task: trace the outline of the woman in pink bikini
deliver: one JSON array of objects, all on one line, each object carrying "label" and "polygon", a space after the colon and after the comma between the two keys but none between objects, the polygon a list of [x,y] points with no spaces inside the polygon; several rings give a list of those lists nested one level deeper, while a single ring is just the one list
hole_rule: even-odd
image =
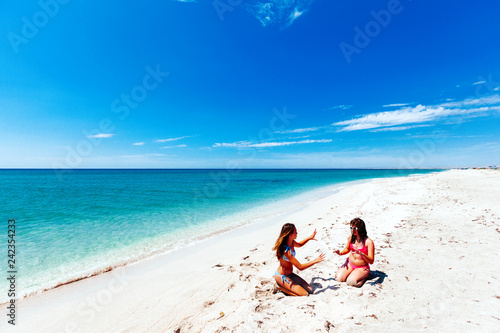
[{"label": "woman in pink bikini", "polygon": [[374,260],[374,243],[367,235],[364,221],[359,218],[355,218],[350,222],[351,234],[348,238],[346,247],[342,251],[338,250],[333,252],[339,255],[344,255],[350,252],[350,254],[345,263],[341,266],[336,275],[336,280],[340,282],[347,282],[348,285],[360,288],[365,282],[370,272],[370,268],[369,264],[373,264]]}]

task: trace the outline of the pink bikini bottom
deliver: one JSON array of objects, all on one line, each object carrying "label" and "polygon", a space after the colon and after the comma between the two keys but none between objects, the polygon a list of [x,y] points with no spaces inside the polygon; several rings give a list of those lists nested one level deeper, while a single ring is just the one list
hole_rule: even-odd
[{"label": "pink bikini bottom", "polygon": [[370,269],[370,266],[369,265],[361,266],[357,266],[351,263],[351,262],[348,257],[347,261],[349,264],[353,269],[354,270],[360,268],[365,268]]}]

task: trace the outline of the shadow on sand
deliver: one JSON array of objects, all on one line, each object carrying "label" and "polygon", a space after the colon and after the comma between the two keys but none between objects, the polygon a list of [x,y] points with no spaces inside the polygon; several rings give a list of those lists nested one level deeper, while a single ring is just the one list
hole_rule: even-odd
[{"label": "shadow on sand", "polygon": [[330,278],[326,279],[319,277],[314,277],[311,281],[311,286],[313,290],[313,294],[317,294],[322,293],[328,290],[335,290],[339,289],[339,285],[331,285],[324,288],[323,289],[323,285],[319,282],[316,282],[319,280],[327,282],[336,282],[335,278]]},{"label": "shadow on sand", "polygon": [[[328,290],[336,290],[341,287],[338,285],[328,285],[327,287],[323,287],[321,281],[327,282],[327,284],[334,283],[338,282],[334,278],[330,278],[326,279],[321,277],[313,277],[310,284],[313,290],[313,294],[319,294],[324,292]],[[376,270],[372,270],[366,280],[365,284],[367,283],[373,285],[381,284],[388,275],[381,271]],[[288,296],[284,291],[283,294]]]},{"label": "shadow on sand", "polygon": [[381,271],[376,270],[372,270],[369,275],[366,281],[366,283],[368,283],[372,285],[375,285],[383,283],[384,279],[388,276],[387,274]]}]

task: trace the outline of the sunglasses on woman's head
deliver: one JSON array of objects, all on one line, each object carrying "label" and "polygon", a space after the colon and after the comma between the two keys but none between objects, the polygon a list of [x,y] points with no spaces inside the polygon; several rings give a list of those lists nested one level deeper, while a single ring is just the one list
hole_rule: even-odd
[{"label": "sunglasses on woman's head", "polygon": [[360,228],[356,227],[352,227],[351,225],[350,229],[353,230],[357,230]]}]

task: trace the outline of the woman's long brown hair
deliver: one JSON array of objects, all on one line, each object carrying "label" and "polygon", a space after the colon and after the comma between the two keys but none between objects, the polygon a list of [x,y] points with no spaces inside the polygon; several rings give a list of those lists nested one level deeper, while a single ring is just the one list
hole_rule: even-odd
[{"label": "woman's long brown hair", "polygon": [[[350,225],[352,227],[357,227],[358,232],[360,239],[363,243],[365,242],[366,238],[368,238],[366,229],[365,224],[363,220],[359,218],[353,218],[355,219],[351,220]],[[351,243],[354,244],[356,240],[356,236],[353,234],[351,237]]]},{"label": "woman's long brown hair", "polygon": [[290,223],[285,223],[282,228],[279,236],[273,248],[276,252],[276,255],[279,260],[283,257],[285,250],[285,246],[282,246],[288,242],[288,238],[290,234],[292,234],[295,230],[295,225]]}]

